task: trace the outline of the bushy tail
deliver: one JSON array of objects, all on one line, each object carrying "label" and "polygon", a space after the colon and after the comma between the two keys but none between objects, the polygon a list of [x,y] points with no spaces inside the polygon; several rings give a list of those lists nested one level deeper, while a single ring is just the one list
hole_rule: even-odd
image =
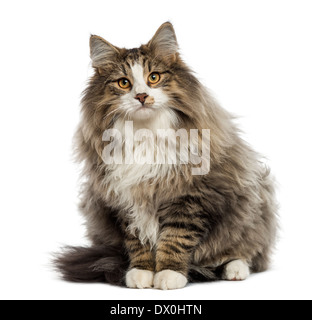
[{"label": "bushy tail", "polygon": [[[125,277],[129,264],[126,257],[119,248],[103,246],[83,247],[69,247],[64,248],[62,252],[55,255],[54,264],[56,268],[62,275],[64,280],[75,282],[97,282],[108,283],[121,286],[125,286]],[[223,267],[213,268],[190,265],[189,280],[191,282],[201,282],[212,281],[220,279]]]},{"label": "bushy tail", "polygon": [[61,253],[55,255],[54,264],[57,270],[60,271],[65,280],[75,282],[103,282],[118,285],[124,285],[125,274],[128,267],[128,263],[120,248],[101,246],[94,246],[92,247],[65,247]]}]

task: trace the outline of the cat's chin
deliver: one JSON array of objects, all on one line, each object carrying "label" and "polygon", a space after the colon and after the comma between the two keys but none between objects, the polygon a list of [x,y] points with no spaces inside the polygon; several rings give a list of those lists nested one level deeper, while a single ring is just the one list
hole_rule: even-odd
[{"label": "cat's chin", "polygon": [[132,119],[135,120],[147,120],[153,117],[155,111],[149,107],[142,107],[140,108],[131,114]]}]

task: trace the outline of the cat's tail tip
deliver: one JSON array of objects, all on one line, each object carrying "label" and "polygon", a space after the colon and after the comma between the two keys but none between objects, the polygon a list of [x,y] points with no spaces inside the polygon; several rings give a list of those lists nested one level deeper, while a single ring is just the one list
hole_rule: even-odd
[{"label": "cat's tail tip", "polygon": [[189,277],[189,281],[192,282],[200,282],[215,281],[221,279],[222,271],[223,268],[221,267],[214,268],[201,266],[192,265],[190,266]]},{"label": "cat's tail tip", "polygon": [[68,246],[63,248],[61,252],[54,254],[53,263],[56,270],[60,272],[64,280],[74,282],[100,282],[123,286],[124,282],[125,274],[128,266],[127,262],[122,253],[120,248],[100,246],[86,247],[74,247]]}]

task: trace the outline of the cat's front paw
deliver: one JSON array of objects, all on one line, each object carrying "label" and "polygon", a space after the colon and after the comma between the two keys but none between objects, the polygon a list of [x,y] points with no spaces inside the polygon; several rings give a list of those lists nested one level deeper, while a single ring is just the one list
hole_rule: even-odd
[{"label": "cat's front paw", "polygon": [[148,288],[152,288],[153,284],[154,276],[154,272],[146,270],[144,270],[134,269],[136,268],[129,270],[126,276],[126,283],[127,287],[132,288],[143,289]]},{"label": "cat's front paw", "polygon": [[154,288],[156,289],[167,290],[180,289],[185,287],[188,281],[186,277],[182,274],[178,272],[171,270],[165,270],[156,274],[154,280]]}]

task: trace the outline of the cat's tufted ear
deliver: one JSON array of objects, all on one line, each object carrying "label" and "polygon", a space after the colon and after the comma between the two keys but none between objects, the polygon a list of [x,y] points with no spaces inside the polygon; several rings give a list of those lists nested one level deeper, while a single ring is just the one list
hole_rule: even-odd
[{"label": "cat's tufted ear", "polygon": [[90,54],[92,61],[92,66],[96,68],[98,68],[114,60],[114,57],[119,54],[119,49],[111,44],[107,41],[100,37],[93,34],[90,38]]},{"label": "cat's tufted ear", "polygon": [[176,35],[173,26],[170,22],[166,22],[158,29],[156,33],[152,39],[148,44],[149,47],[155,52],[157,56],[160,56],[164,58],[175,57],[175,56],[178,51],[178,45]]}]

